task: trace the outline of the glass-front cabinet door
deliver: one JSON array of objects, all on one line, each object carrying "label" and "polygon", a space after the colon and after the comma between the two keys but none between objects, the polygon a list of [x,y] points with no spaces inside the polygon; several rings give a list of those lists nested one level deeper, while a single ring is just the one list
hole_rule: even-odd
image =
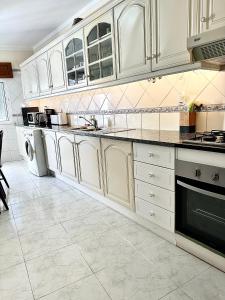
[{"label": "glass-front cabinet door", "polygon": [[66,39],[63,44],[64,44],[64,52],[66,69],[67,83],[67,87],[70,88],[76,88],[87,85],[86,75],[85,64],[84,45],[83,38],[83,29],[81,29],[81,30],[75,33]]},{"label": "glass-front cabinet door", "polygon": [[86,49],[88,81],[89,84],[94,84],[97,82],[104,82],[116,79],[115,67],[114,44],[113,24],[112,11],[109,12],[100,17],[85,28],[85,35]]}]

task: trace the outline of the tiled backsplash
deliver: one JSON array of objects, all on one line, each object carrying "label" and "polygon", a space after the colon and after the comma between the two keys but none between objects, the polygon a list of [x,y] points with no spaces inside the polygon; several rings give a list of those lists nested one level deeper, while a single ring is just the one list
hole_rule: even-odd
[{"label": "tiled backsplash", "polygon": [[[176,110],[179,110],[180,101],[185,98],[189,101],[196,100],[200,103],[205,105],[214,104],[225,104],[225,72],[220,72],[199,70],[183,73],[165,76],[155,82],[145,80],[128,84],[81,92],[47,98],[37,101],[29,102],[29,105],[39,105],[42,109],[45,106],[70,114],[70,120],[72,124],[78,124],[80,121],[75,114],[88,114],[95,113],[100,125],[106,126],[110,123],[113,126],[119,127],[156,129],[175,130],[179,130],[179,114]],[[224,116],[224,112],[200,112],[197,118],[197,128],[204,130],[214,128],[220,129],[225,128]],[[168,108],[175,110],[175,112],[167,114]],[[141,109],[142,113],[135,113]]]}]

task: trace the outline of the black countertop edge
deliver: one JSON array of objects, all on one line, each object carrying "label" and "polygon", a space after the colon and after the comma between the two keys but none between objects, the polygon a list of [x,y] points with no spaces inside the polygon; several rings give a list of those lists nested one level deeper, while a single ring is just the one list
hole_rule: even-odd
[{"label": "black countertop edge", "polygon": [[[183,137],[178,133],[180,132],[173,131],[141,130],[137,129],[125,131],[114,133],[106,134],[98,132],[86,132],[71,130],[71,127],[65,126],[59,126],[54,128],[42,127],[35,127],[31,126],[17,125],[19,127],[23,127],[31,129],[33,128],[52,131],[56,132],[63,133],[63,132],[76,135],[102,138],[139,143],[156,145],[165,146],[171,147],[182,148],[197,150],[214,152],[225,153],[225,146],[220,146],[201,144],[194,144],[184,143],[183,141],[188,139],[187,135]],[[140,135],[141,132],[145,133],[150,134],[149,138],[142,138]],[[154,138],[154,134],[160,136],[160,139]],[[165,136],[164,140],[162,136],[162,131]],[[134,136],[136,132],[137,137]],[[151,134],[153,135],[151,138]]]}]

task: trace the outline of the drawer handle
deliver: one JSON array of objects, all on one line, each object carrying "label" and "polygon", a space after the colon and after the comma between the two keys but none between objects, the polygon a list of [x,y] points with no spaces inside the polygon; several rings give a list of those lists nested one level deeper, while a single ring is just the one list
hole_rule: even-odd
[{"label": "drawer handle", "polygon": [[154,211],[150,211],[150,213],[149,213],[151,217],[155,216],[155,215]]},{"label": "drawer handle", "polygon": [[150,158],[154,156],[154,153],[150,152],[148,153]]},{"label": "drawer handle", "polygon": [[151,177],[151,178],[155,176],[153,173],[149,173],[149,177]]},{"label": "drawer handle", "polygon": [[150,197],[154,197],[156,195],[151,192],[149,195]]}]

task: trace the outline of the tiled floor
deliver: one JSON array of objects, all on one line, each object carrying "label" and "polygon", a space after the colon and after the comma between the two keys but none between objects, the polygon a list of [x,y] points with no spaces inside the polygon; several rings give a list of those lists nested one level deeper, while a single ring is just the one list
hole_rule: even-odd
[{"label": "tiled floor", "polygon": [[9,196],[10,212],[3,212],[0,216],[0,300],[28,300],[32,299],[53,300],[146,300],[162,299],[179,300],[225,300],[225,274],[169,243],[88,196],[53,178],[38,178],[30,174],[23,162],[4,164],[4,170],[11,187]]}]

